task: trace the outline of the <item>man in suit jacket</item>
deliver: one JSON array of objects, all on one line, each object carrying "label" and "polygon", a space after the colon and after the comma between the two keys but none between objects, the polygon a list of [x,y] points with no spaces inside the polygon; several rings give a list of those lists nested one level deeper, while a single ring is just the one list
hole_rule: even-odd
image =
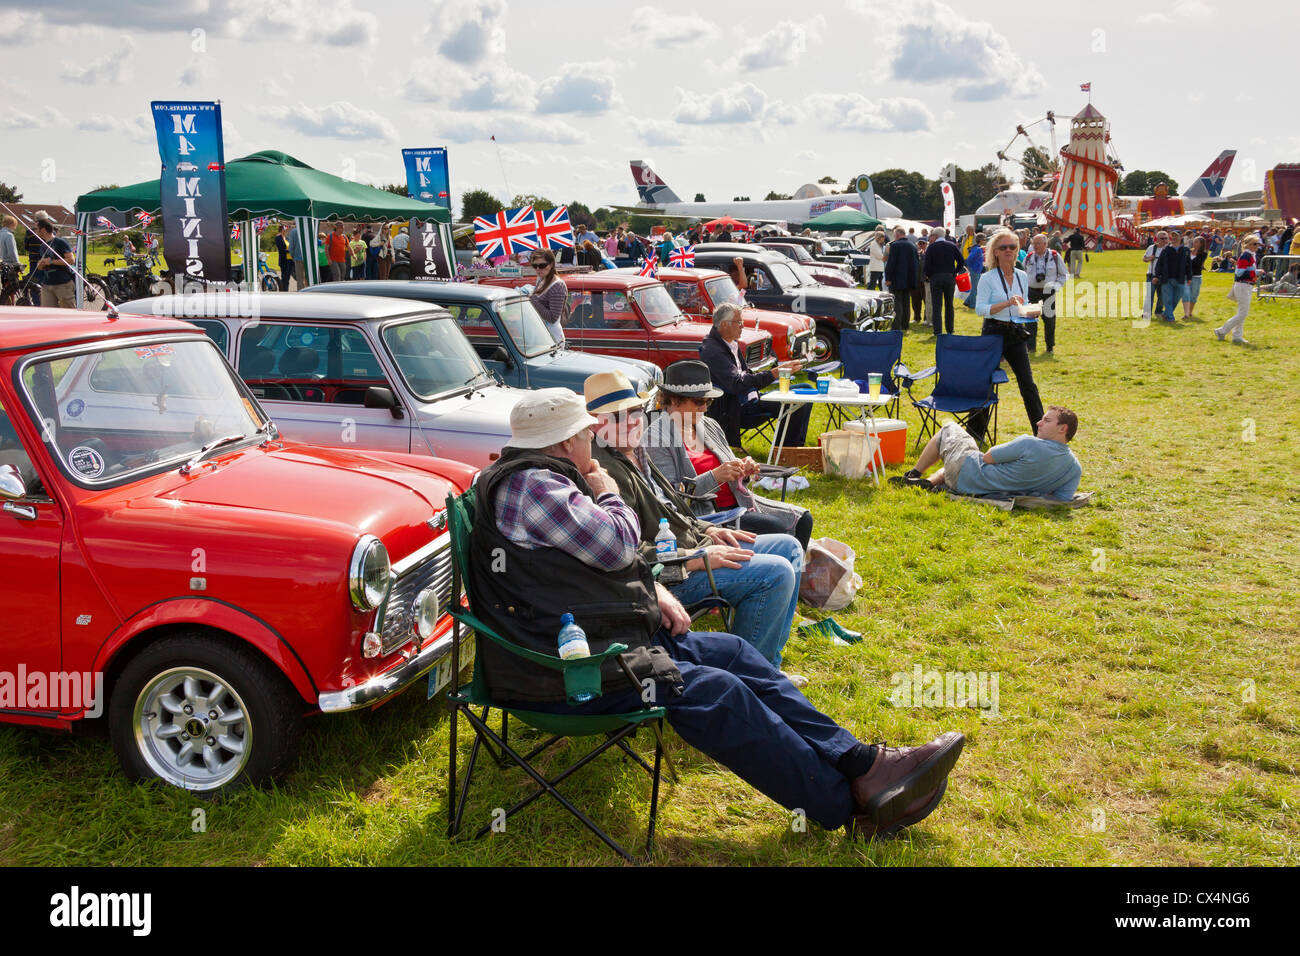
[{"label": "man in suit jacket", "polygon": [[894,295],[895,309],[894,330],[906,330],[910,323],[910,307],[912,291],[919,286],[919,258],[917,247],[909,240],[905,231],[900,226],[894,229],[894,241],[888,246],[884,272],[885,289]]},{"label": "man in suit jacket", "polygon": [[[779,369],[798,370],[800,362],[789,362],[768,371],[756,372],[751,371],[738,345],[743,328],[743,318],[740,309],[732,303],[724,303],[715,310],[712,329],[700,347],[699,356],[708,366],[713,385],[723,393],[714,400],[707,414],[721,424],[731,445],[740,446],[740,431],[777,417],[779,406],[774,403],[764,403],[758,399],[758,390],[776,381]],[[797,446],[805,445],[811,405],[804,404],[790,414],[784,440],[784,445]]]}]

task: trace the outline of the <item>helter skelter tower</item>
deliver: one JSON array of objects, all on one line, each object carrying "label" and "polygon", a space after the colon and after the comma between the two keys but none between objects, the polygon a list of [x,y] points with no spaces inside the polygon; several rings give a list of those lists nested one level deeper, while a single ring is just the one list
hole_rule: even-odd
[{"label": "helter skelter tower", "polygon": [[1050,206],[1044,213],[1050,221],[1066,228],[1078,228],[1086,234],[1125,244],[1133,244],[1137,236],[1129,237],[1127,228],[1121,232],[1114,212],[1118,172],[1107,159],[1107,146],[1110,140],[1109,123],[1090,103],[1071,120],[1070,143],[1061,150],[1062,164]]}]

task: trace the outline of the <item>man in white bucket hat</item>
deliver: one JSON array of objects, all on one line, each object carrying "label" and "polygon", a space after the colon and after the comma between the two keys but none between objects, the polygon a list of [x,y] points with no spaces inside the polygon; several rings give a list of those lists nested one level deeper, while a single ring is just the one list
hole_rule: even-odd
[{"label": "man in white bucket hat", "polygon": [[[930,814],[942,799],[965,738],[950,731],[917,748],[866,745],[811,705],[756,649],[733,634],[693,633],[683,606],[655,581],[645,560],[636,552],[640,529],[635,513],[615,491],[613,481],[591,457],[592,418],[582,397],[564,389],[543,389],[525,396],[511,413],[511,439],[499,459],[479,475],[467,581],[473,611],[486,625],[526,649],[555,655],[561,615],[572,612],[595,654],[617,641],[633,649],[658,645],[666,649],[680,670],[680,683],[656,682],[655,699],[680,737],[776,801],[831,830],[843,826],[857,836],[886,837]],[[533,711],[591,715],[620,713],[641,708],[643,688],[627,687],[612,659],[602,669],[602,693],[585,703],[570,705],[558,673],[484,642],[478,646],[484,677],[495,699]]]}]

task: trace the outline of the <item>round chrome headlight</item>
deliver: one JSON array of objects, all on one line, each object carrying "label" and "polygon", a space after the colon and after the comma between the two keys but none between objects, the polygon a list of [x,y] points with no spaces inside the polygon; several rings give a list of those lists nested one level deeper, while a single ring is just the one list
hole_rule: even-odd
[{"label": "round chrome headlight", "polygon": [[388,592],[391,569],[387,550],[381,541],[373,535],[365,535],[357,543],[352,553],[349,569],[349,589],[352,602],[360,611],[373,610],[381,604]]},{"label": "round chrome headlight", "polygon": [[412,605],[413,626],[416,634],[421,642],[429,639],[434,634],[440,615],[440,602],[436,591],[432,588],[424,588],[415,598]]}]

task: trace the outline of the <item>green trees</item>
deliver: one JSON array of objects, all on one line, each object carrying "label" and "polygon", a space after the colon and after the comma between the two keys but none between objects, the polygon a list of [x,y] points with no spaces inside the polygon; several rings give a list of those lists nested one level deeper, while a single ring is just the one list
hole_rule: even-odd
[{"label": "green trees", "polygon": [[475,217],[488,215],[501,211],[504,207],[488,190],[478,189],[464,193],[462,197],[462,212],[461,221],[470,223]]},{"label": "green trees", "polygon": [[1151,171],[1135,170],[1125,175],[1118,183],[1118,193],[1122,195],[1151,196],[1154,192],[1157,185],[1165,183],[1171,196],[1178,195],[1178,182],[1162,171],[1156,170]]}]

